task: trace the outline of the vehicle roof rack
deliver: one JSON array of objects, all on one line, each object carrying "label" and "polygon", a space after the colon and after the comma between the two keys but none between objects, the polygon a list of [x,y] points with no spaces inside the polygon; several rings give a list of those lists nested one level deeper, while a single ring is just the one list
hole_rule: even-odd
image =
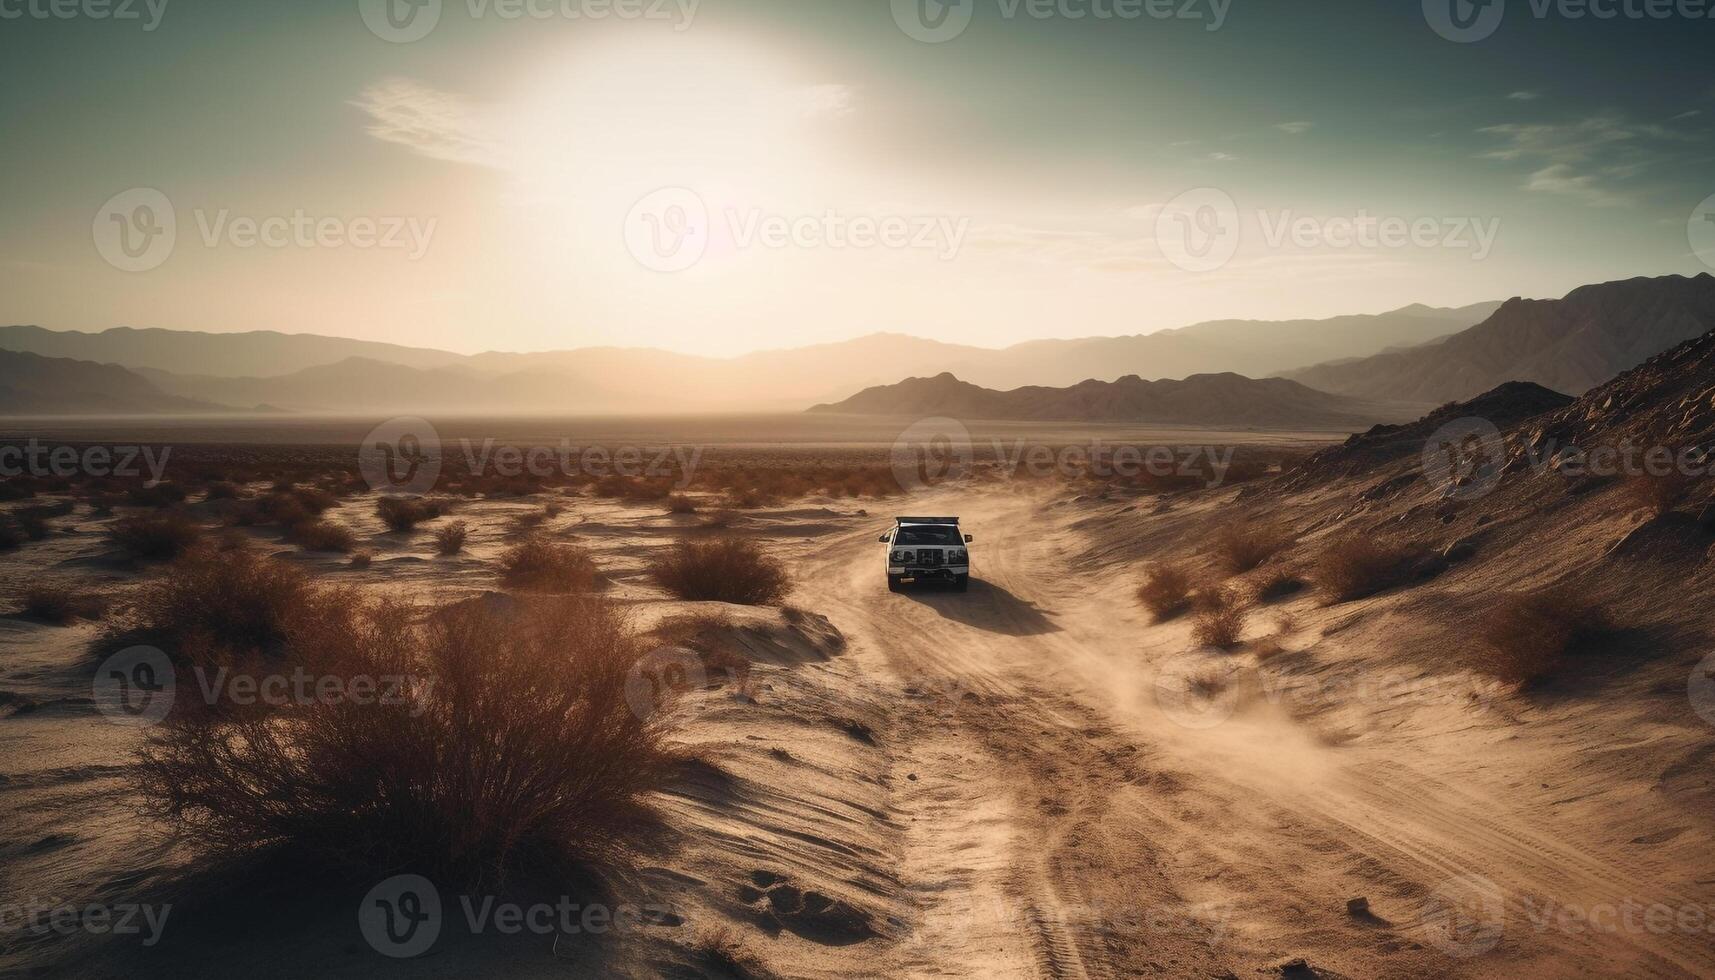
[{"label": "vehicle roof rack", "polygon": [[959,524],[959,518],[955,516],[951,517],[925,517],[901,516],[895,518],[896,524]]}]

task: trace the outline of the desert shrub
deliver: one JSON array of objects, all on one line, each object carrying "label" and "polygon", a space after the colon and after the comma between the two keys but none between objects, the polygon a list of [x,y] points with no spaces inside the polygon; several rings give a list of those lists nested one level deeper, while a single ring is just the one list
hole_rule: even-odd
[{"label": "desert shrub", "polygon": [[360,551],[351,555],[350,562],[350,567],[360,570],[369,568],[373,561],[373,553],[369,551]]},{"label": "desert shrub", "polygon": [[1299,576],[1284,569],[1278,569],[1264,575],[1254,586],[1253,596],[1257,602],[1272,602],[1297,593],[1303,589],[1305,584]]},{"label": "desert shrub", "polygon": [[1237,591],[1230,588],[1217,588],[1200,591],[1195,604],[1197,609],[1193,622],[1193,637],[1198,643],[1223,649],[1230,649],[1238,645],[1245,625],[1247,614]]},{"label": "desert shrub", "polygon": [[556,519],[564,513],[565,505],[558,501],[550,501],[543,504],[541,511],[545,519],[550,520]]},{"label": "desert shrub", "polygon": [[64,587],[48,585],[39,585],[31,587],[25,594],[23,615],[59,625],[69,625],[80,619],[98,619],[104,614],[107,605],[104,599],[97,595],[75,593]]},{"label": "desert shrub", "polygon": [[442,516],[452,510],[450,501],[421,498],[395,497],[382,497],[377,502],[377,513],[385,524],[393,531],[406,532],[413,530],[419,523]]},{"label": "desert shrub", "polygon": [[1533,593],[1507,595],[1481,621],[1477,634],[1488,655],[1484,662],[1485,670],[1503,681],[1524,685],[1550,677],[1570,653],[1613,630],[1606,609],[1579,591],[1566,587],[1555,587]]},{"label": "desert shrub", "polygon": [[457,554],[463,550],[468,534],[468,524],[463,521],[456,521],[440,528],[435,534],[435,541],[437,552],[445,557]]},{"label": "desert shrub", "polygon": [[790,582],[783,568],[754,543],[740,538],[727,538],[704,542],[682,542],[650,563],[650,574],[659,585],[678,598],[695,601],[716,601],[749,605],[764,605],[780,602],[790,590]]},{"label": "desert shrub", "polygon": [[221,481],[207,483],[205,499],[209,501],[224,500],[235,500],[239,498],[239,487],[231,482]]},{"label": "desert shrub", "polygon": [[697,514],[698,509],[694,500],[685,494],[673,494],[667,498],[667,509],[670,514],[685,515]]},{"label": "desert shrub", "polygon": [[0,521],[0,551],[16,549],[27,539],[25,532],[15,522],[8,520]]},{"label": "desert shrub", "polygon": [[1420,575],[1426,555],[1422,547],[1375,536],[1354,535],[1337,539],[1326,545],[1314,565],[1312,576],[1330,602],[1342,602],[1364,597],[1404,584]]},{"label": "desert shrub", "polygon": [[728,506],[738,509],[753,509],[778,505],[782,496],[773,489],[759,486],[747,486],[730,489],[727,495]]},{"label": "desert shrub", "polygon": [[287,533],[287,540],[298,545],[306,551],[344,553],[350,552],[356,544],[355,535],[348,528],[322,520],[308,520],[292,526]]},{"label": "desert shrub", "polygon": [[386,696],[322,698],[284,708],[179,712],[151,731],[134,778],[150,812],[205,848],[235,853],[280,846],[309,869],[363,881],[407,868],[461,888],[499,887],[520,870],[557,875],[573,864],[611,858],[644,821],[649,796],[673,763],[651,712],[635,712],[627,699],[627,679],[643,648],[613,605],[591,598],[523,603],[467,602],[422,618],[398,601],[359,602],[344,593],[316,607],[292,637],[292,656],[312,676],[343,679],[382,678]]},{"label": "desert shrub", "polygon": [[146,584],[135,599],[131,621],[124,628],[139,634],[174,657],[197,648],[225,650],[244,654],[277,652],[285,640],[291,621],[309,602],[312,590],[305,575],[295,567],[248,550],[221,552],[198,547],[171,564],[162,577]]},{"label": "desert shrub", "polygon": [[1218,564],[1230,574],[1239,574],[1255,568],[1292,543],[1291,533],[1278,526],[1245,522],[1224,524],[1214,535],[1213,549]]},{"label": "desert shrub", "polygon": [[1676,470],[1661,475],[1639,473],[1628,478],[1625,484],[1626,492],[1635,505],[1645,509],[1655,516],[1663,515],[1672,511],[1691,490],[1694,480],[1689,476]]},{"label": "desert shrub", "polygon": [[201,527],[181,513],[165,513],[130,517],[117,520],[108,533],[111,540],[134,559],[161,560],[174,558],[196,544],[201,535]]},{"label": "desert shrub", "polygon": [[1186,609],[1190,603],[1191,576],[1181,565],[1163,562],[1155,565],[1137,592],[1138,599],[1153,615],[1157,621],[1169,619]]},{"label": "desert shrub", "polygon": [[556,542],[541,536],[533,536],[502,553],[499,560],[502,582],[506,587],[526,591],[562,594],[589,591],[597,585],[598,570],[588,551],[576,545]]}]

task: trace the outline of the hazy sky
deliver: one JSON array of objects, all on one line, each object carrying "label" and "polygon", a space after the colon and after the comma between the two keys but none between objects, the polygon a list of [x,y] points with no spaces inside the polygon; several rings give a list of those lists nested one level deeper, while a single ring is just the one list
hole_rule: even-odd
[{"label": "hazy sky", "polygon": [[[944,7],[926,0],[428,0],[293,0],[0,0],[0,321],[88,331],[119,325],[326,333],[475,352],[620,344],[716,353],[829,341],[885,329],[993,347],[1033,337],[1133,333],[1227,316],[1285,318],[1562,293],[1587,281],[1707,270],[1687,239],[1715,189],[1715,18],[1638,19],[1643,0],[1593,0],[1616,18],[1572,17],[1584,0],[1495,0],[1504,17],[1485,39],[1463,44],[1417,0],[973,0]],[[89,17],[115,6],[137,19]]]}]

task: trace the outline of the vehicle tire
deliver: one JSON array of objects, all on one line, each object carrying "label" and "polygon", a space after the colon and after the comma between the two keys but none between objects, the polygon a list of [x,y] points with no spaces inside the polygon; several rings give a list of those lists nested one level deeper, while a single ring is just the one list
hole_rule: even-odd
[{"label": "vehicle tire", "polygon": [[953,587],[955,591],[963,593],[967,591],[969,578],[968,574],[955,575]]},{"label": "vehicle tire", "polygon": [[887,575],[889,592],[899,592],[903,589],[899,580],[900,576],[892,575]]}]

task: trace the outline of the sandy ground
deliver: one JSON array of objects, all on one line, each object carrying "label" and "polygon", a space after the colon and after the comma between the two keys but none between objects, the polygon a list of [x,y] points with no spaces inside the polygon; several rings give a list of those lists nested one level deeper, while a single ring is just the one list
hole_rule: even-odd
[{"label": "sandy ground", "polygon": [[[593,935],[450,935],[417,960],[386,960],[365,946],[353,914],[359,895],[274,895],[264,881],[202,901],[184,876],[207,869],[129,812],[122,778],[136,734],[102,722],[89,699],[88,626],[65,629],[0,618],[0,687],[35,706],[0,721],[0,901],[110,902],[178,896],[181,911],[155,947],[108,938],[0,933],[0,972],[167,976],[856,976],[1089,977],[1715,976],[1715,870],[1708,772],[1715,736],[1685,698],[1691,651],[1682,649],[1590,694],[1525,701],[1462,669],[1454,650],[1462,610],[1530,565],[1458,572],[1427,587],[1326,608],[1306,594],[1252,615],[1246,652],[1198,652],[1183,619],[1154,625],[1132,598],[1143,558],[1237,503],[1237,489],[1175,498],[1077,496],[1055,483],[923,492],[906,503],[818,502],[746,514],[731,531],[761,538],[794,572],[793,612],[732,609],[722,640],[754,661],[748,677],[719,679],[674,704],[677,738],[696,758],[660,796],[662,824],[607,884],[613,900],[671,910],[643,924]],[[363,500],[332,511],[378,552],[369,570],[276,547],[329,579],[447,599],[495,588],[489,561],[538,501],[471,505],[472,548],[459,559],[434,558],[427,534],[388,535]],[[647,556],[698,525],[655,509],[578,499],[549,529],[589,545],[643,625],[691,608],[665,599],[641,576]],[[888,593],[876,538],[893,510],[959,514],[976,540],[969,593]],[[47,576],[94,584],[121,596],[137,577],[106,560],[97,522],[72,517],[64,533],[0,560],[0,590]],[[1182,679],[1215,670],[1227,681],[1212,697],[1185,696]]]}]

